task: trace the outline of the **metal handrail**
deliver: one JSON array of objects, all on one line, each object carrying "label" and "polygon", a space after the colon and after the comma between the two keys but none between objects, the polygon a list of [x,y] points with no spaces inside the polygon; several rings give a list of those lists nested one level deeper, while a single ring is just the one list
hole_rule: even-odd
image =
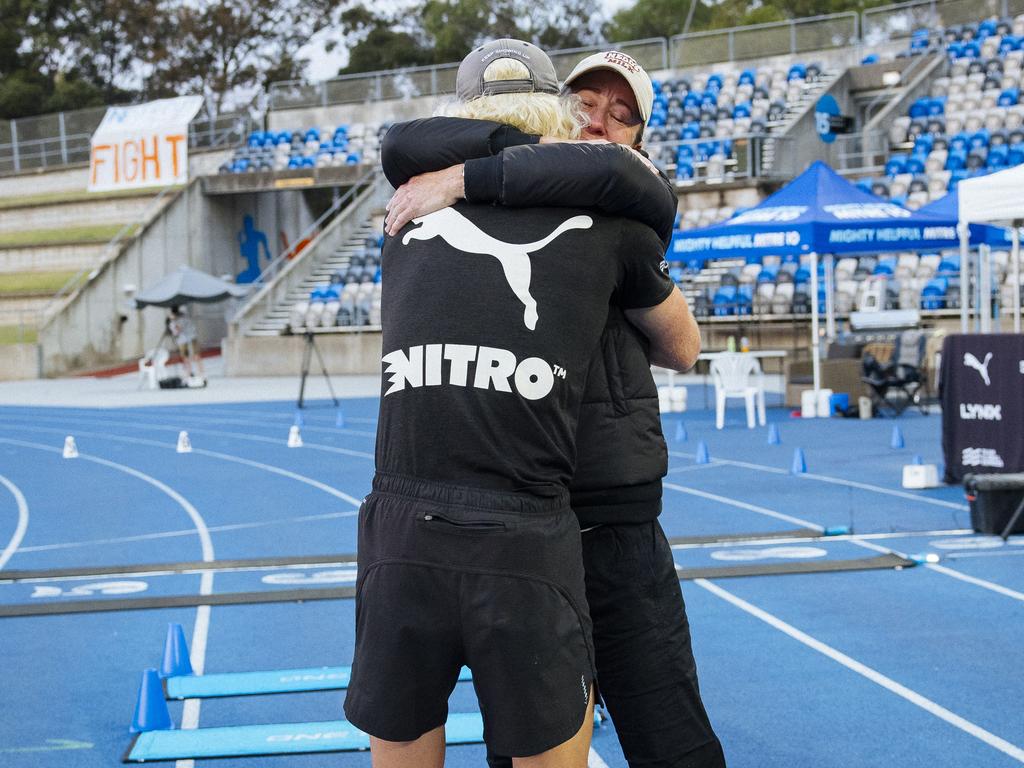
[{"label": "metal handrail", "polygon": [[[341,196],[312,223],[295,238],[294,242],[298,243],[312,236],[330,219],[343,208],[362,190],[373,183],[379,173],[378,167],[374,167],[361,177]],[[252,285],[256,287],[266,287],[284,265],[290,260],[289,255],[294,256],[294,246],[280,250],[279,254],[271,260],[253,281]],[[237,307],[236,316],[241,316],[263,291],[255,290]]]}]

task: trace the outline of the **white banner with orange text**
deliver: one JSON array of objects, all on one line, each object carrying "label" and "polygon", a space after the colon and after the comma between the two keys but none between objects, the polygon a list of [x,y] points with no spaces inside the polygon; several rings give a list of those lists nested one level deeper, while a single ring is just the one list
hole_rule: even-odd
[{"label": "white banner with orange text", "polygon": [[202,96],[187,96],[160,100],[127,107],[110,107],[91,139],[89,191],[109,191],[183,184],[188,182],[188,125],[202,105]]}]

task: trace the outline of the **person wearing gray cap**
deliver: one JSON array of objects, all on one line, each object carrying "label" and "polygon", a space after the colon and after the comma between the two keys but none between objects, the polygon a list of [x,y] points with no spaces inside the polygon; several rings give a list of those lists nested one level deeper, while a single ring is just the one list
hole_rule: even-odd
[{"label": "person wearing gray cap", "polygon": [[[460,203],[418,218],[384,241],[382,269],[388,277],[382,303],[383,373],[373,489],[360,509],[355,652],[345,712],[351,723],[371,735],[374,768],[439,768],[443,766],[447,701],[463,664],[471,668],[489,750],[511,756],[517,768],[584,768],[588,759],[595,673],[579,528],[569,503],[568,485],[573,472],[576,428],[590,360],[599,343],[613,295],[630,321],[647,334],[652,356],[674,367],[690,367],[698,349],[667,329],[693,322],[678,313],[677,290],[660,267],[663,243],[649,227],[632,220],[564,206],[517,209]],[[532,45],[503,41],[470,54],[462,82],[473,82],[472,108],[517,124],[523,133],[554,125],[562,138],[580,136],[574,102],[555,93],[549,59]]]},{"label": "person wearing gray cap", "polygon": [[[667,458],[645,340],[612,305],[599,353],[592,361],[578,427],[576,472],[570,485],[571,503],[582,527],[588,603],[591,611],[600,692],[614,720],[624,755],[632,768],[722,768],[726,759],[701,699],[686,614],[671,552],[658,520]],[[608,148],[559,143],[543,146],[547,137],[525,135],[506,124],[437,117],[395,125],[385,140],[384,172],[399,190],[388,206],[388,229],[462,198],[519,207],[538,204],[586,205],[648,223],[668,245],[676,209],[674,189],[664,176],[655,177],[621,152],[611,153]],[[638,149],[654,98],[650,78],[633,58],[615,50],[586,56],[570,73],[565,86],[579,97],[591,121],[582,130],[583,139],[613,142]],[[508,760],[489,753],[491,768],[509,766]]]}]

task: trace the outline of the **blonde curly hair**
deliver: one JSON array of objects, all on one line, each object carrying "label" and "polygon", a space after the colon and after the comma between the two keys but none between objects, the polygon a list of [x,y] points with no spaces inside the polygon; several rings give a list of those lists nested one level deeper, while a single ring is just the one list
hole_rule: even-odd
[{"label": "blonde curly hair", "polygon": [[[493,121],[511,125],[527,133],[565,139],[578,139],[581,134],[581,128],[589,122],[578,97],[572,94],[559,95],[532,92],[484,95],[465,101],[452,100],[438,110],[439,115]],[[531,75],[526,66],[518,60],[507,58],[494,60],[484,71],[483,82],[529,79]]]}]

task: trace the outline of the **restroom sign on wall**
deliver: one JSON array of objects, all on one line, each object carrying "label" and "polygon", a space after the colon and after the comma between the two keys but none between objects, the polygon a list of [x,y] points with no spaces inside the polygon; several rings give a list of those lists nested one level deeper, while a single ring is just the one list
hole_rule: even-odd
[{"label": "restroom sign on wall", "polygon": [[202,96],[189,96],[155,101],[133,106],[109,108],[91,140],[89,191],[105,191],[184,184],[188,181],[188,125],[202,105]]}]

